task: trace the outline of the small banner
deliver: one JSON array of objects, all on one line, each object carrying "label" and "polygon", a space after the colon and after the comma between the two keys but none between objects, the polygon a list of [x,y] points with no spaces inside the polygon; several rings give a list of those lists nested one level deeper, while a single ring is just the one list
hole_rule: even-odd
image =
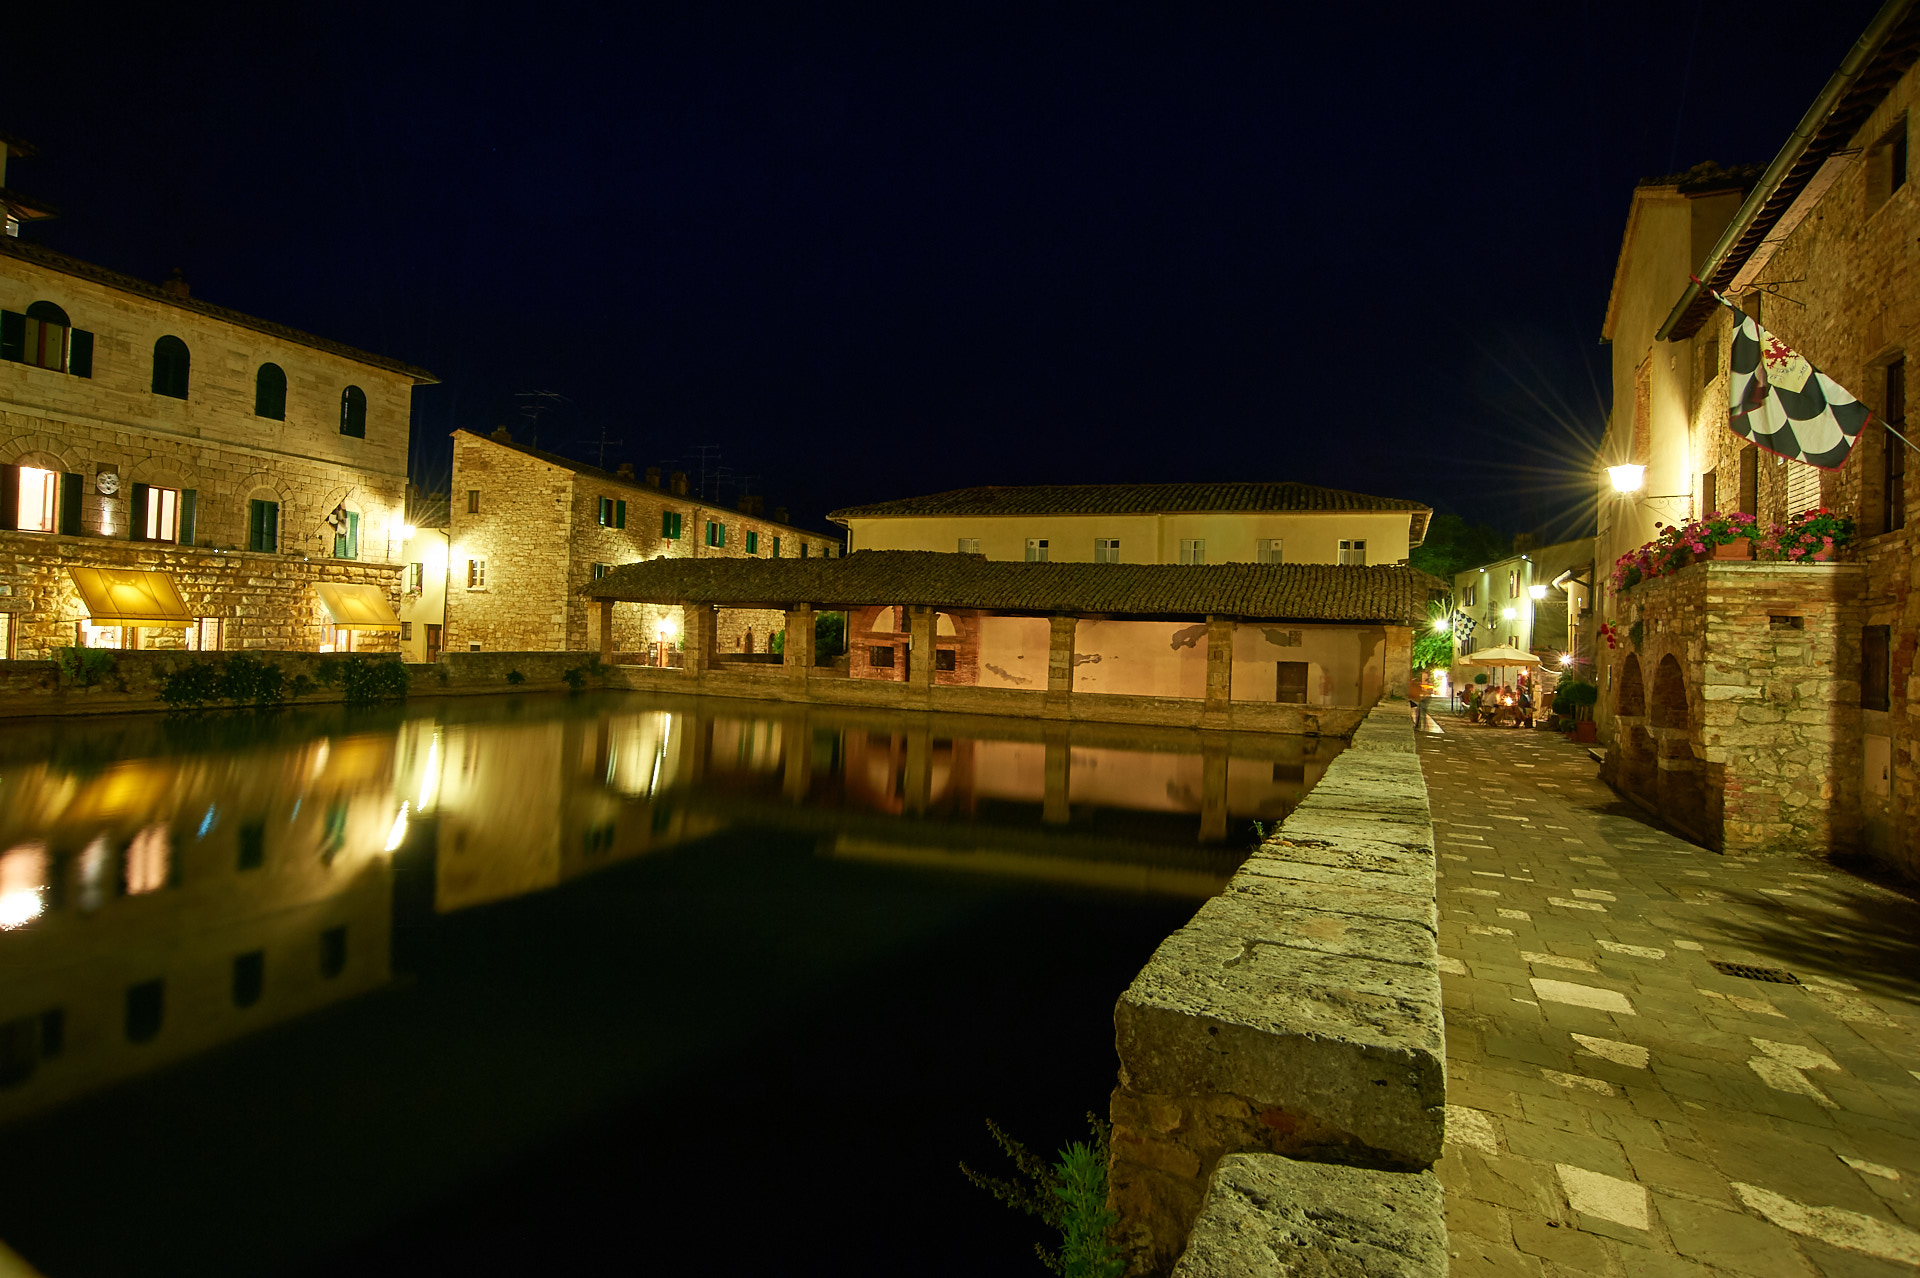
[{"label": "small banner", "polygon": [[1453,613],[1452,628],[1458,643],[1463,643],[1471,638],[1476,626],[1475,619],[1463,611],[1457,610]]},{"label": "small banner", "polygon": [[1770,453],[1825,469],[1838,469],[1845,464],[1858,437],[1872,417],[1872,412],[1798,353],[1717,292],[1714,298],[1733,311],[1735,318],[1730,357],[1729,426],[1734,432]]}]

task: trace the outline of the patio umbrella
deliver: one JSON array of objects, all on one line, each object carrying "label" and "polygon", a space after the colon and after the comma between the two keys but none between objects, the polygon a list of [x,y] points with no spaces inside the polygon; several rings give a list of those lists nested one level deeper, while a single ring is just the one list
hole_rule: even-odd
[{"label": "patio umbrella", "polygon": [[1538,666],[1543,663],[1537,656],[1512,646],[1504,645],[1473,652],[1461,658],[1462,664],[1489,666]]}]

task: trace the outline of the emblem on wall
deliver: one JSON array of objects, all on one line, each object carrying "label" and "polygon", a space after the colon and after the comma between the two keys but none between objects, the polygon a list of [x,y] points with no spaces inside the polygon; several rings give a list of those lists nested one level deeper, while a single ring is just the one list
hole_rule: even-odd
[{"label": "emblem on wall", "polygon": [[118,492],[120,484],[120,476],[115,472],[102,472],[96,475],[96,487],[98,492],[103,495],[112,496]]}]

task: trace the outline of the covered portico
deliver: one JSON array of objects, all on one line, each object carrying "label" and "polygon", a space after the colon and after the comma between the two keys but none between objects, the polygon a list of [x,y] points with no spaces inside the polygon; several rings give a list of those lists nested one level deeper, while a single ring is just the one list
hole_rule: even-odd
[{"label": "covered portico", "polygon": [[[1346,735],[1380,697],[1407,694],[1412,633],[1441,582],[1402,566],[1232,564],[1212,566],[1005,562],[938,552],[873,551],[834,560],[657,560],[621,566],[581,591],[600,605],[601,660],[611,664],[614,609],[622,604],[678,607],[683,663],[673,668],[618,666],[614,678],[628,686],[748,697],[1082,720]],[[715,649],[716,609],[778,609],[787,619],[781,665],[721,662]],[[815,663],[814,617],[822,609],[847,613],[850,656],[845,672]]]}]

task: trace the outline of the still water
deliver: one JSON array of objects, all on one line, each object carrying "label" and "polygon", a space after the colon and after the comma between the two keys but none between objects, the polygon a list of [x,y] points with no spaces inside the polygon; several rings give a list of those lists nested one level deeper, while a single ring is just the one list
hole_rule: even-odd
[{"label": "still water", "polygon": [[984,1117],[1048,1151],[1078,1136],[1113,1084],[1111,1002],[1155,946],[1233,873],[1259,822],[1282,818],[1340,748],[1331,740],[917,716],[628,694],[423,702],[382,710],[8,724],[0,730],[0,1233],[50,1278],[87,1276],[585,1272],[764,1273],[831,1266],[835,1273],[1035,1273],[1034,1228],[962,1181],[956,1161],[997,1168]]}]

